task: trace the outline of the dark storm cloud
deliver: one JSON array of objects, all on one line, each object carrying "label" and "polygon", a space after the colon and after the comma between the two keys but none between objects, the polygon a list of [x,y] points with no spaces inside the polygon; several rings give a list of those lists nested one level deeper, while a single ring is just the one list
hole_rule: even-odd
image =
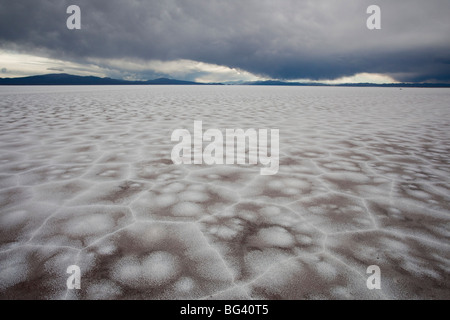
[{"label": "dark storm cloud", "polygon": [[[44,54],[50,57],[82,62],[89,58],[113,59],[153,59],[166,60],[187,59],[238,68],[263,76],[282,79],[331,79],[363,72],[372,72],[389,74],[402,81],[450,81],[450,41],[448,41],[450,4],[449,0],[399,0],[395,1],[381,0],[269,0],[204,0],[156,1],[140,0],[125,1],[119,0],[72,1],[49,0],[0,0],[0,47],[32,53]],[[382,30],[371,30],[366,29],[366,8],[373,3],[382,8]],[[80,5],[82,13],[82,30],[68,30],[66,26],[66,8],[72,4]]]}]

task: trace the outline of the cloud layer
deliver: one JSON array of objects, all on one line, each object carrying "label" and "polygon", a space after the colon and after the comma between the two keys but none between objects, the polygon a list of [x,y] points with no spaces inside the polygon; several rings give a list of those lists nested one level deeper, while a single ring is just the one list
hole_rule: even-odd
[{"label": "cloud layer", "polygon": [[[222,75],[229,73],[231,79],[238,79],[239,73],[245,79],[255,78],[330,80],[365,73],[385,74],[399,81],[450,81],[450,40],[448,42],[450,1],[446,0],[340,0],[245,0],[241,1],[211,0],[152,1],[144,0],[123,1],[119,0],[73,1],[47,0],[0,0],[0,49],[44,56],[49,58],[83,64],[95,62],[98,66],[135,77],[144,77],[181,73],[183,78],[210,79],[211,68],[223,68]],[[82,30],[67,30],[66,25],[66,8],[72,4],[80,5],[82,15]],[[367,7],[373,3],[381,7],[382,30],[367,30]],[[134,70],[132,64],[148,65],[146,70]],[[167,70],[174,65],[180,69]]]}]

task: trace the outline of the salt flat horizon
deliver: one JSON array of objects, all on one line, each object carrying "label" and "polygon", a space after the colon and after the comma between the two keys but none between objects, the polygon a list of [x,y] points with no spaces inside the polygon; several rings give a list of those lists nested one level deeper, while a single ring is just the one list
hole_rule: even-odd
[{"label": "salt flat horizon", "polygon": [[[126,86],[0,87],[0,299],[450,299],[450,90],[434,88],[278,87],[240,86]],[[204,129],[279,129],[279,171],[272,176],[260,175],[261,164],[208,165],[204,163],[175,165],[170,155],[176,142],[171,141],[172,131],[179,129],[194,130],[194,121],[202,121]],[[77,265],[81,271],[81,288],[73,290],[67,287],[67,267]],[[368,266],[378,266],[381,273],[381,289],[368,288]]]}]

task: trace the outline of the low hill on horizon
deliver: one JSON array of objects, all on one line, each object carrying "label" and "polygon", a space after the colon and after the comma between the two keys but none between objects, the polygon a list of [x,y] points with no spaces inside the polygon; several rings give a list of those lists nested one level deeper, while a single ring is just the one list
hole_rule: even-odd
[{"label": "low hill on horizon", "polygon": [[160,78],[152,80],[142,81],[134,81],[114,79],[105,77],[104,78],[93,76],[80,76],[63,73],[53,74],[40,75],[16,78],[0,78],[0,85],[203,85],[203,83],[164,78]]},{"label": "low hill on horizon", "polygon": [[[62,85],[225,85],[222,83],[203,83],[165,78],[161,78],[143,81],[135,81],[115,79],[104,77],[104,78],[93,76],[81,76],[61,73],[51,74],[39,75],[15,78],[0,78],[0,85]],[[424,87],[449,88],[450,84],[442,83],[401,83],[385,84],[361,83],[337,84],[333,85],[322,83],[310,83],[290,82],[275,80],[268,80],[264,81],[242,82],[230,85],[274,86],[328,86],[351,87],[396,87],[400,88],[405,87]]]}]

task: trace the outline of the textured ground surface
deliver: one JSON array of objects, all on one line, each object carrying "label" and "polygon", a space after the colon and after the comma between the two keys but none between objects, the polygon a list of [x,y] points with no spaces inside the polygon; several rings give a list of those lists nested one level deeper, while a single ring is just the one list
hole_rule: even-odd
[{"label": "textured ground surface", "polygon": [[[0,299],[81,299],[202,299],[347,299],[450,298],[450,89],[240,87],[162,87],[38,87],[30,88],[0,87]],[[193,129],[194,120],[202,120],[204,128],[280,129],[280,170],[276,176],[260,176],[258,166],[173,165],[170,156],[174,144],[170,140],[172,130],[181,128]],[[81,290],[68,290],[66,268],[77,264],[81,269]],[[381,290],[368,290],[366,268],[377,264],[381,270]]]}]

